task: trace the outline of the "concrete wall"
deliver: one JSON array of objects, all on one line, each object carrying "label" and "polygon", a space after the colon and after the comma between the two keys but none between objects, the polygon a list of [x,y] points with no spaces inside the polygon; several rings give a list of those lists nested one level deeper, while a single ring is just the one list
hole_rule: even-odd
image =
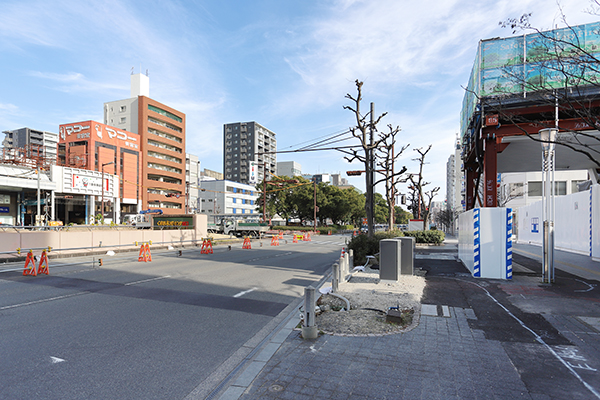
[{"label": "concrete wall", "polygon": [[20,247],[22,255],[30,249],[41,249],[33,253],[39,252],[43,248],[52,247],[52,252],[69,253],[78,253],[91,249],[108,248],[115,246],[130,245],[134,246],[135,242],[146,242],[151,241],[155,245],[180,245],[187,241],[188,246],[190,240],[199,241],[207,237],[207,215],[194,214],[194,229],[179,230],[173,229],[158,230],[142,229],[121,226],[113,228],[104,227],[84,226],[69,227],[58,231],[51,230],[45,231],[31,231],[19,230],[12,228],[1,231],[2,239],[0,243],[0,252],[11,252],[3,256],[16,256],[16,249]]}]

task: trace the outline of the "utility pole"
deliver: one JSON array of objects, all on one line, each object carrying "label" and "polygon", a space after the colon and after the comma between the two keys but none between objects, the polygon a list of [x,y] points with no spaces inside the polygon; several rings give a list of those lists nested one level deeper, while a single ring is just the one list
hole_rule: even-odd
[{"label": "utility pole", "polygon": [[[374,103],[370,102],[370,133],[369,144],[366,153],[367,160],[366,165],[367,170],[366,172],[367,196],[366,203],[368,236],[372,237],[374,233],[374,189],[373,185],[374,181],[374,157],[373,145],[374,123]],[[366,137],[364,137],[364,141],[366,144]]]},{"label": "utility pole", "polygon": [[314,187],[314,222],[313,233],[317,234],[316,233],[317,215],[316,192],[317,185],[316,182],[317,181],[316,177],[313,177]]}]

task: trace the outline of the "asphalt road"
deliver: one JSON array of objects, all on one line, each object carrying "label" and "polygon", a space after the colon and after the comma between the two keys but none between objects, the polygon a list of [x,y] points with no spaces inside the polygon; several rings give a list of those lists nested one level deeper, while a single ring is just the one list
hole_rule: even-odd
[{"label": "asphalt road", "polygon": [[[88,258],[50,260],[50,275],[22,276],[20,272],[1,272],[11,267],[0,267],[0,399],[182,399],[202,387],[205,393],[219,382],[214,381],[215,371],[226,373],[222,365],[267,326],[289,305],[303,295],[304,288],[321,280],[339,256],[345,236],[314,237],[313,242],[287,243],[275,248],[265,239],[261,248],[256,241],[251,250],[241,250],[241,243],[232,246],[232,250],[216,247],[213,254],[200,254],[200,249],[186,249],[180,257],[175,250],[152,253],[152,263],[137,262],[137,253],[118,254],[113,257],[103,256],[104,265],[100,268]],[[206,379],[212,376],[213,380],[207,384]]]}]

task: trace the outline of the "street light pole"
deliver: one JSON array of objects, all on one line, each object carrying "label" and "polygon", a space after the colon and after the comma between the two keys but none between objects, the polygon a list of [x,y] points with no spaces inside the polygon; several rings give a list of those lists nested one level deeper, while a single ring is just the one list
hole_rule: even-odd
[{"label": "street light pole", "polygon": [[104,187],[105,183],[104,176],[104,168],[107,164],[108,165],[114,164],[114,161],[112,162],[105,163],[101,165],[102,178],[102,182],[101,209],[102,223],[104,223]]},{"label": "street light pole", "polygon": [[542,239],[543,245],[542,282],[549,284],[554,282],[554,218],[553,214],[554,206],[554,145],[558,128],[547,128],[539,131],[539,140],[540,138],[543,153],[542,176],[542,207],[543,235]]}]

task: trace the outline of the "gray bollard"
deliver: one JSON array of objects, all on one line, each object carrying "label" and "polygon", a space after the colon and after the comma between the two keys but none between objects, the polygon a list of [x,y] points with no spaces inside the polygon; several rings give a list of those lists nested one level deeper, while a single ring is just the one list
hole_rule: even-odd
[{"label": "gray bollard", "polygon": [[338,291],[339,287],[339,278],[340,266],[338,263],[334,263],[332,267],[333,271],[332,276],[332,292],[335,293]]},{"label": "gray bollard", "polygon": [[315,288],[311,286],[305,287],[304,312],[304,323],[302,327],[302,335],[303,339],[313,339],[317,338],[317,328],[315,324]]},{"label": "gray bollard", "polygon": [[352,270],[354,269],[354,256],[353,251],[351,248],[348,253],[349,254],[348,271],[347,271],[348,273]]}]

